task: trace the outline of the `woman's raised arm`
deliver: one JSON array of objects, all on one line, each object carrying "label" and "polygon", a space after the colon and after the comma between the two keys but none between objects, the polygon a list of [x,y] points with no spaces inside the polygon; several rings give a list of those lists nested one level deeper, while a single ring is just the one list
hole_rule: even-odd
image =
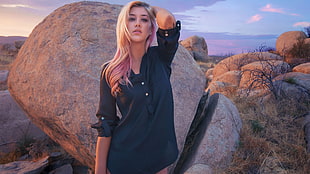
[{"label": "woman's raised arm", "polygon": [[163,8],[155,6],[152,6],[156,19],[157,23],[159,28],[165,30],[174,28],[176,24],[176,20],[173,14],[167,10]]}]

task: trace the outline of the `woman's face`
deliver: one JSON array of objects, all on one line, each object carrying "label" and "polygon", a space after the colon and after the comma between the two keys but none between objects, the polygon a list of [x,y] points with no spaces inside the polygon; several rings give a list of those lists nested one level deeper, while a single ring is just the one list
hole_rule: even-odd
[{"label": "woman's face", "polygon": [[133,7],[130,11],[127,21],[127,25],[130,35],[131,42],[136,43],[144,43],[151,34],[151,21],[149,16],[145,8],[143,7]]}]

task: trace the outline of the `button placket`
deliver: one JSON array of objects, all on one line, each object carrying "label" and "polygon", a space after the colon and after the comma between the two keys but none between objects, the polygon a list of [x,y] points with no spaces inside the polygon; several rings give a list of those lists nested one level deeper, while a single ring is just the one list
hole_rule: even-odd
[{"label": "button placket", "polygon": [[144,93],[146,98],[146,103],[144,104],[146,104],[149,115],[151,116],[153,115],[153,111],[152,102],[151,104],[152,99],[149,87],[145,81],[143,81],[140,83],[143,89],[144,89]]}]

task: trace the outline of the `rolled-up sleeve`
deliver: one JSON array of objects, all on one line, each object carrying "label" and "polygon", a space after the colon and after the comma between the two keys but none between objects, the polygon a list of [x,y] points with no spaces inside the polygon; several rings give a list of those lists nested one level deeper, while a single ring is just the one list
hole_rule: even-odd
[{"label": "rolled-up sleeve", "polygon": [[113,97],[111,93],[111,89],[109,86],[107,82],[104,74],[102,73],[106,72],[103,70],[101,74],[100,81],[100,95],[99,106],[96,115],[98,117],[103,117],[107,120],[115,120],[117,119],[116,112],[116,100],[114,96]]},{"label": "rolled-up sleeve", "polygon": [[116,99],[111,94],[111,89],[107,83],[104,73],[104,69],[101,74],[100,81],[100,97],[98,110],[96,114],[98,121],[97,123],[91,125],[92,128],[97,129],[98,133],[98,137],[108,137],[112,136],[112,134],[116,126],[118,125],[119,119],[116,114]]},{"label": "rolled-up sleeve", "polygon": [[177,20],[175,28],[164,30],[159,28],[157,32],[157,38],[158,46],[160,54],[160,58],[164,61],[165,61],[171,64],[172,61],[177,50],[179,44],[178,42],[180,35],[181,24],[179,20],[178,22]]}]

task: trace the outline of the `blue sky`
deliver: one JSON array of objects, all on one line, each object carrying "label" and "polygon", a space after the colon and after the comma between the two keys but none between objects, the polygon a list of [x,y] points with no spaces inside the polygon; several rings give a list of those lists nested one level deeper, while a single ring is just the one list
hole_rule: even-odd
[{"label": "blue sky", "polygon": [[[181,39],[185,39],[190,36],[195,35],[204,37],[207,43],[210,55],[216,55],[235,54],[243,52],[253,51],[261,46],[275,47],[276,38],[281,34],[287,31],[303,31],[304,27],[310,26],[310,14],[307,0],[217,0],[144,0],[150,4],[163,7],[171,11],[182,23],[182,28]],[[77,2],[76,0],[0,0],[0,36],[27,36],[31,33],[32,29],[48,15],[56,9],[68,3]],[[97,1],[123,5],[130,1],[127,0],[97,0]]]}]

